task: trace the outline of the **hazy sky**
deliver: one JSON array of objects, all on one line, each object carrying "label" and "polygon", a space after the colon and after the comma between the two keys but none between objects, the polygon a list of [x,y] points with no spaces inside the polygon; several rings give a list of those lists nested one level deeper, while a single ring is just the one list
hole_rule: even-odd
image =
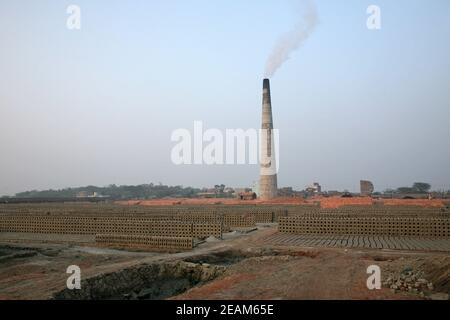
[{"label": "hazy sky", "polygon": [[[170,159],[172,131],[179,128],[193,129],[193,122],[200,119],[207,128],[256,128],[260,127],[262,79],[267,58],[279,36],[292,28],[296,21],[292,1],[265,1],[195,0],[143,1],[83,0],[59,1],[0,0],[0,195],[32,189],[43,189],[90,185],[159,183],[175,185],[209,186],[219,183],[234,186],[246,186],[258,179],[259,166],[175,166]],[[344,1],[320,0],[316,2],[320,21],[315,31],[271,79],[275,126],[281,130],[279,185],[302,189],[314,181],[320,182],[326,190],[339,189],[358,190],[360,178],[373,180],[376,190],[409,185],[416,181],[430,182],[434,189],[450,188],[450,0]],[[79,32],[66,29],[66,7],[71,4],[80,5],[82,12],[82,27]],[[381,6],[382,30],[372,32],[366,28],[366,9],[371,3]]]}]

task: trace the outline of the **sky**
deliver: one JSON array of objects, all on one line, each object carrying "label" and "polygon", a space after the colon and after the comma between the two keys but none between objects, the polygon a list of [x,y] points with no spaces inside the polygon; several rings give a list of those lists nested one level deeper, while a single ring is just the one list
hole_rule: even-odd
[{"label": "sky", "polygon": [[[223,184],[234,187],[250,186],[258,179],[259,165],[175,165],[171,160],[171,133],[181,127],[193,131],[194,121],[202,121],[206,129],[259,128],[261,119],[262,82],[266,61],[279,37],[291,29],[298,21],[297,1],[273,1],[185,0],[149,1],[87,0],[53,1],[0,0],[0,195],[12,195],[21,191],[94,185],[159,183],[199,187]],[[346,1],[316,0],[319,23],[312,34],[271,79],[274,126],[280,130],[279,186],[291,186],[299,190],[317,181],[327,190],[358,190],[361,178],[373,181],[376,190],[412,185],[416,181],[429,182],[434,189],[450,189],[450,0],[396,0],[352,0]],[[73,4],[81,7],[81,30],[69,30],[66,26],[68,6]],[[366,25],[368,5],[379,5],[381,12],[381,30],[369,30]]]}]

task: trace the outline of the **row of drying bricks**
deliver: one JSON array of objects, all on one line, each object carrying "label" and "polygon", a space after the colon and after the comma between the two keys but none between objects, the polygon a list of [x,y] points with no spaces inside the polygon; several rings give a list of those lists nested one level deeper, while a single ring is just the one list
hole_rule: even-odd
[{"label": "row of drying bricks", "polygon": [[229,207],[217,208],[201,207],[191,208],[187,207],[181,208],[173,208],[169,207],[165,208],[153,207],[121,207],[117,206],[109,208],[89,206],[85,207],[70,207],[65,206],[47,207],[41,207],[7,206],[0,206],[0,214],[20,214],[43,215],[93,215],[97,216],[126,215],[164,215],[209,214],[221,215],[236,214],[254,214],[259,215],[275,213],[286,211],[286,209],[276,208],[246,207]]},{"label": "row of drying bricks", "polygon": [[165,219],[143,218],[138,219],[128,218],[103,218],[81,217],[12,217],[0,217],[0,232],[18,232],[41,233],[72,234],[92,234],[103,233],[134,234],[172,235],[201,237],[211,235],[220,237],[222,232],[237,227],[247,227],[256,225],[254,219],[250,219],[243,217],[234,217],[234,219],[227,219],[223,223],[219,221],[195,221],[191,220],[181,221]]},{"label": "row of drying bricks", "polygon": [[280,218],[279,227],[279,231],[283,233],[298,234],[324,234],[347,235],[378,235],[401,236],[408,236],[446,238],[450,237],[450,218],[438,217],[423,217],[419,218],[403,217],[389,217],[385,216],[381,217],[335,216],[324,216],[305,215],[301,216],[292,216]]},{"label": "row of drying bricks", "polygon": [[4,214],[0,215],[0,228],[5,227],[12,226],[16,228],[26,228],[32,225],[39,227],[45,225],[50,226],[55,225],[66,224],[71,226],[82,225],[93,225],[99,227],[104,227],[111,224],[117,225],[142,223],[165,222],[213,223],[218,223],[223,225],[225,229],[236,227],[251,227],[258,223],[270,223],[278,220],[278,216],[287,216],[287,210],[280,213],[271,212],[240,214],[209,214],[201,213],[193,214],[191,213],[158,215],[160,214],[140,215],[128,214],[107,216],[103,215],[66,215],[62,214],[58,215],[26,214]]},{"label": "row of drying bricks", "polygon": [[427,208],[421,209],[422,208],[406,209],[396,209],[392,208],[380,209],[375,208],[369,209],[341,209],[343,208],[335,209],[320,208],[310,209],[289,209],[289,215],[302,215],[306,214],[325,215],[348,215],[369,216],[400,216],[423,217],[430,217],[434,216],[439,217],[450,217],[450,211],[446,209],[442,208],[435,208],[431,209]]},{"label": "row of drying bricks", "polygon": [[220,217],[214,215],[206,216],[201,214],[182,216],[175,220],[173,216],[158,217],[85,217],[56,216],[6,215],[0,216],[0,232],[15,232],[61,234],[76,234],[95,235],[97,243],[105,244],[131,246],[140,246],[164,249],[192,249],[195,238],[205,238],[211,236],[221,238],[223,232],[242,227],[254,227],[257,220],[261,220],[261,216],[257,218],[253,215],[227,215]]}]

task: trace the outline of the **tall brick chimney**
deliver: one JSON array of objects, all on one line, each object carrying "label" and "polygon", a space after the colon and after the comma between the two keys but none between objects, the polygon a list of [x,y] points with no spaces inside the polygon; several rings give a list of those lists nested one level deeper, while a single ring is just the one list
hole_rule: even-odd
[{"label": "tall brick chimney", "polygon": [[259,188],[260,198],[264,200],[275,198],[277,195],[277,175],[273,128],[272,107],[271,102],[270,83],[269,79],[264,79],[263,84],[262,120],[262,129],[260,149],[261,154],[260,157],[261,166],[260,171],[260,179]]}]

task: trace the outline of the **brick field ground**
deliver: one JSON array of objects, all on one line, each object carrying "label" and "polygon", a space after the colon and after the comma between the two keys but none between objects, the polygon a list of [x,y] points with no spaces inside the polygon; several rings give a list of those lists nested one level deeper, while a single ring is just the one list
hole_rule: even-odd
[{"label": "brick field ground", "polygon": [[[227,269],[224,273],[210,281],[193,286],[181,294],[177,293],[166,297],[176,299],[427,299],[434,294],[450,294],[450,238],[435,239],[429,238],[378,236],[342,236],[284,234],[279,232],[277,223],[260,222],[255,227],[234,227],[232,232],[225,233],[222,239],[213,238],[199,243],[193,250],[175,253],[169,252],[164,253],[123,249],[117,250],[97,246],[92,235],[56,234],[12,232],[0,232],[0,299],[47,299],[65,288],[67,279],[66,268],[70,265],[78,265],[82,270],[83,279],[89,280],[106,275],[118,274],[129,280],[141,279],[148,275],[132,271],[142,265],[185,262],[189,268],[206,272],[213,266]],[[182,214],[195,215],[207,210],[222,210],[230,214],[247,214],[247,207],[210,206],[203,208],[196,203],[196,207],[170,206],[164,207],[140,206],[134,205],[118,206],[111,204],[85,205],[72,204],[0,206],[0,215],[22,216],[26,222],[29,215],[40,215],[49,219],[55,216],[78,216],[84,219],[97,215],[99,220],[124,215],[131,220],[154,214],[166,215],[171,210],[187,210]],[[369,291],[366,286],[367,267],[374,264],[380,265],[383,281],[390,277],[400,277],[406,269],[434,284],[432,289],[422,289],[417,292],[403,291],[384,286],[381,290]],[[143,285],[133,293],[134,288],[114,293],[116,282],[104,281],[100,278],[99,282],[91,281],[90,285],[101,291],[111,290],[111,297],[137,297],[141,288],[144,293],[148,288]],[[348,205],[348,201],[332,200],[327,205]],[[425,199],[422,203],[432,206],[436,204]],[[367,199],[354,201],[366,205]],[[173,278],[171,284],[184,279]],[[166,284],[159,282],[157,289]],[[304,214],[300,211],[292,214]],[[435,213],[441,217],[444,213]]]},{"label": "brick field ground", "polygon": [[[275,226],[264,227],[259,226],[257,231],[224,238],[225,240],[202,243],[192,251],[172,254],[160,253],[120,251],[93,247],[89,244],[82,245],[42,243],[32,241],[0,245],[0,256],[4,257],[0,265],[0,299],[48,299],[56,292],[64,288],[67,279],[66,268],[70,265],[78,265],[82,270],[83,279],[121,271],[145,264],[159,263],[167,261],[192,261],[200,265],[224,265],[228,268],[225,273],[214,280],[194,287],[180,295],[173,296],[172,299],[422,299],[419,295],[406,292],[394,292],[384,286],[381,290],[369,291],[366,286],[367,266],[374,264],[381,265],[383,280],[392,273],[399,274],[406,268],[413,268],[414,272],[424,272],[423,277],[435,284],[434,291],[424,292],[428,295],[438,292],[450,293],[450,253],[437,251],[381,250],[373,248],[312,247],[309,242],[304,244],[286,243],[276,244],[273,240],[280,236]],[[106,286],[109,282],[102,282],[97,285]],[[35,253],[30,256],[30,251]]]},{"label": "brick field ground", "polygon": [[296,246],[303,247],[332,247],[355,248],[382,249],[413,250],[422,250],[435,251],[450,252],[450,239],[437,239],[410,237],[371,236],[345,235],[301,235],[277,233],[268,237],[265,241],[267,244],[274,245]]}]

